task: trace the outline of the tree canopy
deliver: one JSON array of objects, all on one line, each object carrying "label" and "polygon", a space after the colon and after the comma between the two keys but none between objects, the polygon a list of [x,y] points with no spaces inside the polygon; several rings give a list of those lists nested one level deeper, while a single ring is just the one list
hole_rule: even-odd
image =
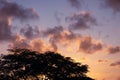
[{"label": "tree canopy", "polygon": [[94,80],[86,75],[86,74],[88,71],[88,67],[89,66],[85,65],[80,64],[82,63],[74,62],[74,60],[69,57],[65,57],[58,53],[47,51],[49,52],[41,53],[34,51],[26,49],[10,49],[8,50],[13,53],[9,53],[11,54],[1,56],[0,61],[0,80]]}]

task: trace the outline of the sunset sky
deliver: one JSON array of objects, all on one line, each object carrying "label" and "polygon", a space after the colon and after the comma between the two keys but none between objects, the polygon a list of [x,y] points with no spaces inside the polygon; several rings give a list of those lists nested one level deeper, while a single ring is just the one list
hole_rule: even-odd
[{"label": "sunset sky", "polygon": [[3,54],[7,54],[7,49],[16,47],[19,48],[26,48],[42,52],[49,51],[54,51],[60,53],[65,56],[68,56],[72,58],[76,61],[85,64],[89,65],[89,72],[87,75],[95,79],[96,80],[120,80],[120,0],[0,0],[0,53]]}]

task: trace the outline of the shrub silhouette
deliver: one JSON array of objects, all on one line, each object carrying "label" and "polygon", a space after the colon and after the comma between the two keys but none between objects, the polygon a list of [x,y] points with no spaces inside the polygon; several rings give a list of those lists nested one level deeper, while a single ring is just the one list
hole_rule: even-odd
[{"label": "shrub silhouette", "polygon": [[41,53],[34,51],[33,51],[26,49],[9,49],[10,52],[12,52],[12,54],[5,55],[0,58],[0,80],[93,80],[93,79],[89,77],[88,78],[86,74],[88,71],[88,67],[87,65],[83,65],[80,63],[75,62],[69,57],[65,57],[57,53],[53,52],[49,52]]}]

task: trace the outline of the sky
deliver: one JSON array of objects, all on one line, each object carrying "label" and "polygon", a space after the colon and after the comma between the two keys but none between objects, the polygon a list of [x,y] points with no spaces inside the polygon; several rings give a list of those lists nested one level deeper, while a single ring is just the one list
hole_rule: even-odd
[{"label": "sky", "polygon": [[89,65],[89,72],[87,75],[95,79],[96,80],[120,80],[120,73],[119,75],[120,69],[120,0],[0,0],[0,50],[1,54],[8,54],[7,49],[14,48],[26,48],[38,51],[40,52],[51,51],[57,52],[65,56],[71,57],[72,58],[76,61],[85,64]]}]

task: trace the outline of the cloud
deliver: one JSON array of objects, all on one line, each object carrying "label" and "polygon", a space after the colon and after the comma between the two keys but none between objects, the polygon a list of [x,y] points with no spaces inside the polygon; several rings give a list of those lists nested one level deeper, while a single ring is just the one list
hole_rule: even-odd
[{"label": "cloud", "polygon": [[48,28],[40,32],[43,34],[41,34],[42,36],[40,37],[47,39],[45,40],[49,42],[47,44],[46,46],[45,41],[42,40],[37,37],[32,39],[30,39],[32,35],[33,36],[34,29],[25,29],[25,32],[23,28],[22,32],[24,36],[20,35],[22,34],[17,35],[16,39],[12,41],[10,45],[8,46],[11,48],[16,48],[14,47],[20,48],[24,48],[33,49],[41,52],[42,51],[46,51],[44,50],[48,51],[49,50],[54,51],[58,51],[58,49],[59,45],[63,45],[64,47],[70,44],[72,43],[70,42],[77,41],[80,37],[81,39],[81,35],[80,34],[76,34],[69,30],[64,29],[62,26],[57,26],[53,28]]},{"label": "cloud", "polygon": [[108,54],[114,54],[120,52],[120,47],[118,46],[112,47],[114,46],[109,46],[107,49]]},{"label": "cloud", "polygon": [[117,80],[120,80],[120,78],[119,76]]},{"label": "cloud", "polygon": [[44,41],[38,38],[36,38],[32,40],[30,40],[26,38],[21,36],[22,35],[17,35],[17,36],[16,40],[12,41],[9,45],[9,48],[22,48],[34,50],[41,52],[46,52],[44,51],[52,50],[50,46],[48,44],[48,46],[44,44],[46,43],[42,42]]},{"label": "cloud", "polygon": [[120,12],[120,0],[105,0],[105,5],[106,7],[111,9],[115,12]]},{"label": "cloud", "polygon": [[82,36],[80,34],[76,34],[69,30],[64,29],[62,26],[57,26],[53,28],[49,28],[44,31],[42,31],[44,37],[49,37],[49,41],[51,45],[54,49],[56,52],[58,48],[57,45],[57,44],[66,45],[70,44],[70,42],[80,38]]},{"label": "cloud", "polygon": [[[35,50],[36,51],[44,52],[47,51],[51,49],[49,46],[45,45],[45,43],[43,42],[44,41],[38,38],[37,38],[33,40],[32,40],[30,45],[31,49]],[[49,47],[49,48],[48,49],[48,47]]]},{"label": "cloud", "polygon": [[[54,51],[57,51],[58,50],[58,46],[61,45],[63,45],[65,47],[70,46],[68,45],[78,43],[75,45],[79,46],[79,50],[77,51],[82,52],[89,53],[91,54],[99,51],[102,50],[103,46],[103,43],[100,41],[95,40],[95,39],[90,36],[84,36],[78,33],[74,33],[74,32],[68,29],[65,29],[61,26],[57,26],[53,28],[47,28],[46,30],[42,31],[43,37],[46,37],[50,39],[48,39],[50,44]],[[70,43],[73,42],[75,43]]]},{"label": "cloud", "polygon": [[23,8],[23,6],[19,5],[16,3],[10,2],[6,0],[0,0],[0,41],[7,41],[14,40],[16,38],[16,34],[13,34],[12,25],[12,20],[17,19],[23,21],[28,20],[32,18],[32,19],[35,18],[35,20],[38,16],[36,12],[34,11],[36,10]]},{"label": "cloud", "polygon": [[18,34],[15,40],[14,40],[9,44],[9,48],[25,48],[29,49],[30,47],[29,42],[28,44],[29,41],[25,38],[23,37],[19,34]]},{"label": "cloud", "polygon": [[[78,33],[74,33],[74,32],[68,29],[66,29],[61,26],[56,26],[52,28],[48,28],[42,31],[41,32],[41,36],[39,37],[44,38],[47,40],[45,41],[41,39],[39,39],[36,35],[36,38],[31,39],[32,35],[34,38],[34,31],[36,32],[36,28],[35,31],[31,26],[27,26],[29,27],[24,30],[23,28],[22,32],[24,36],[20,35],[22,34],[17,35],[16,39],[8,46],[12,47],[25,48],[33,49],[41,52],[42,50],[42,52],[46,50],[47,51],[49,50],[54,51],[58,51],[58,49],[60,46],[64,46],[66,48],[73,44],[79,47],[79,52],[92,53],[94,53],[98,51],[102,50],[103,46],[102,42],[95,40],[90,36],[84,36]],[[47,44],[47,45],[45,44],[46,42]],[[31,29],[28,29],[29,28]]]},{"label": "cloud", "polygon": [[102,50],[103,46],[104,45],[100,42],[95,41],[92,37],[89,36],[85,37],[80,41],[79,52],[82,52],[80,51],[91,54],[96,52]]},{"label": "cloud", "polygon": [[38,15],[33,8],[24,8],[23,6],[16,4],[18,3],[9,2],[6,0],[1,0],[0,3],[1,7],[0,5],[0,18],[1,16],[5,18],[10,17],[15,18],[13,19],[18,19],[23,20],[30,19],[33,18],[31,19],[35,18],[35,19],[39,17]]},{"label": "cloud", "polygon": [[44,37],[49,36],[50,36],[50,37],[49,41],[54,50],[55,51],[59,50],[58,49],[56,42],[60,39],[57,39],[60,37],[61,33],[62,31],[63,33],[63,29],[64,30],[62,26],[57,26],[53,28],[49,28],[44,31],[42,31],[42,33]]},{"label": "cloud", "polygon": [[68,1],[72,7],[79,9],[81,5],[81,0],[68,0]]},{"label": "cloud", "polygon": [[104,80],[106,80],[106,78],[101,79]]},{"label": "cloud", "polygon": [[11,25],[9,25],[9,21],[7,20],[5,21],[0,21],[0,41],[10,41],[15,39],[16,37],[17,36],[13,35],[11,27]]},{"label": "cloud", "polygon": [[82,30],[89,29],[91,25],[96,25],[97,23],[96,19],[88,12],[84,11],[83,11],[79,13],[75,13],[71,16],[68,16],[66,19],[67,22],[70,22],[69,29],[72,30]]},{"label": "cloud", "polygon": [[61,22],[61,18],[63,15],[63,13],[56,11],[54,14],[54,16],[58,24],[62,23]]},{"label": "cloud", "polygon": [[108,60],[98,60],[98,62],[101,62],[99,63],[104,62],[108,62]]},{"label": "cloud", "polygon": [[120,61],[116,61],[118,62],[111,63],[110,66],[120,66]]},{"label": "cloud", "polygon": [[56,26],[53,28],[49,28],[43,31],[42,32],[43,37],[46,36],[50,35],[54,35],[54,34],[58,35],[65,29],[61,26]]},{"label": "cloud", "polygon": [[40,36],[40,32],[38,28],[39,27],[35,27],[33,28],[32,26],[28,25],[26,26],[28,27],[22,28],[20,32],[22,33],[20,34],[23,34],[26,38],[31,39],[35,38]]}]

